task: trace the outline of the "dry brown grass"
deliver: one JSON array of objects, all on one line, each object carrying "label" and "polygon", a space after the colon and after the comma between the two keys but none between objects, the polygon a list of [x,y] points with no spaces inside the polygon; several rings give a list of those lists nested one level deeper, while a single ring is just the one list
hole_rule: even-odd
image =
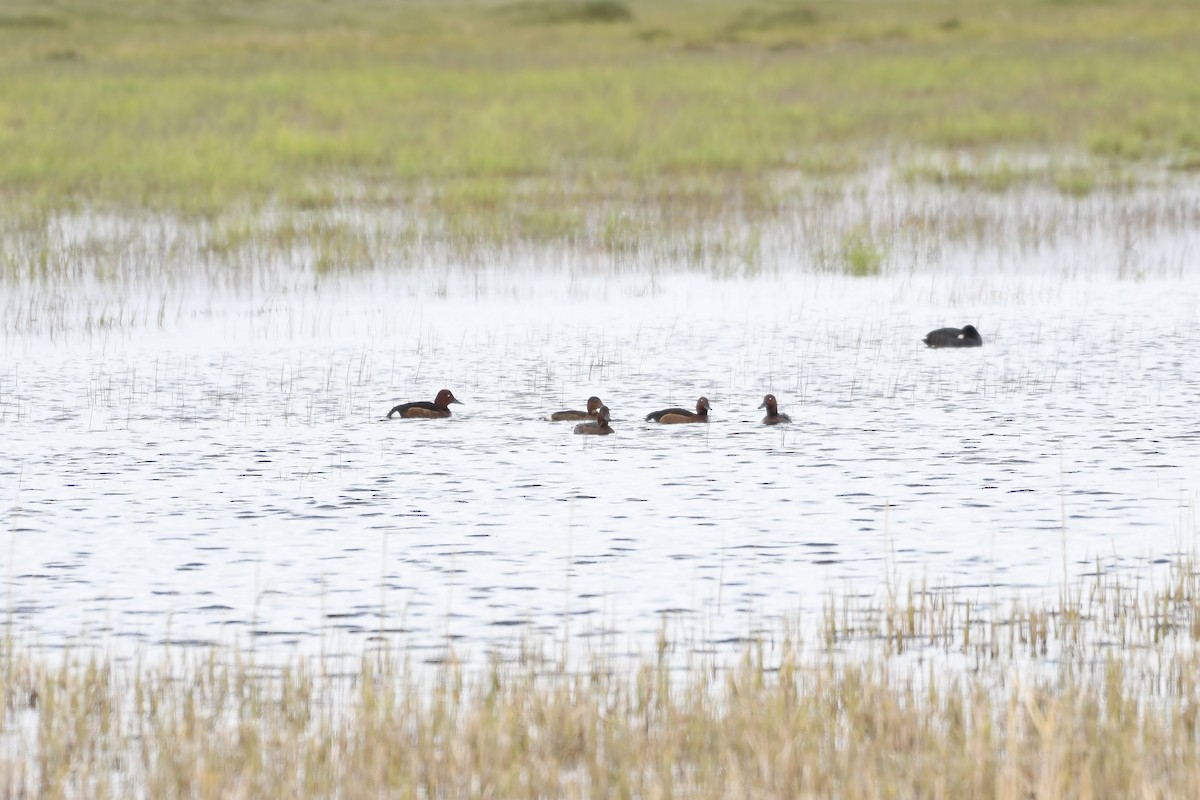
[{"label": "dry brown grass", "polygon": [[820,645],[807,648],[787,634],[751,645],[731,664],[679,653],[664,638],[656,652],[632,663],[582,656],[574,667],[535,657],[487,665],[412,666],[394,655],[369,654],[350,673],[330,674],[323,664],[298,659],[269,670],[239,652],[217,651],[187,658],[174,654],[155,665],[76,654],[54,664],[8,640],[0,660],[0,797],[570,797],[689,798],[806,797],[1020,798],[1191,797],[1200,794],[1200,746],[1198,742],[1200,585],[1194,561],[1180,561],[1156,590],[1135,589],[1112,577],[1064,590],[1056,604],[1017,604],[992,613],[950,591],[914,587],[889,593],[877,604],[830,598]]}]

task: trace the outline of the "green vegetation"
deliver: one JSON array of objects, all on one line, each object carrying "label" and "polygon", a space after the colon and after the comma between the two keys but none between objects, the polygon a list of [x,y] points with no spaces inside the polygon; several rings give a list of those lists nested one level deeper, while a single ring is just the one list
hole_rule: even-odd
[{"label": "green vegetation", "polygon": [[1183,558],[1152,591],[1137,576],[1123,584],[1098,564],[1097,576],[1085,585],[1063,586],[1058,602],[990,608],[989,601],[941,587],[894,587],[873,601],[854,594],[829,599],[822,627],[806,649],[796,632],[776,631],[727,665],[687,653],[665,631],[655,652],[629,662],[594,655],[575,666],[527,644],[518,660],[481,665],[412,666],[395,654],[370,654],[349,668],[339,659],[262,664],[245,651],[173,652],[160,663],[114,660],[81,652],[46,660],[9,639],[0,642],[0,795],[7,797],[549,797],[806,797],[1057,798],[1196,797],[1200,789],[1196,710],[1200,701],[1200,580],[1195,562]]},{"label": "green vegetation", "polygon": [[618,22],[631,20],[633,15],[628,6],[618,0],[551,0],[537,3],[530,2],[521,3],[505,8],[515,19],[528,23],[552,24],[565,23]]},{"label": "green vegetation", "polygon": [[678,179],[686,178],[700,203],[717,203],[733,189],[755,194],[778,172],[857,164],[879,152],[904,161],[913,153],[965,148],[1090,154],[1099,163],[1165,159],[1187,167],[1200,159],[1200,95],[1200,19],[1191,0],[1146,0],[1087,3],[924,0],[729,4],[699,0],[548,0],[510,3],[326,3],[315,0],[41,2],[9,1],[0,10],[0,185],[7,214],[84,205],[219,214],[243,205],[327,203],[350,197],[386,204],[430,195],[485,236],[498,218],[531,213],[534,235],[559,236],[575,227],[579,211],[609,202],[671,205]]},{"label": "green vegetation", "polygon": [[[966,0],[761,0],[732,6],[715,0],[480,0],[476,2],[108,0],[10,0],[0,6],[0,280],[54,280],[84,273],[109,281],[132,269],[128,251],[145,245],[63,235],[62,219],[168,220],[177,241],[146,257],[164,273],[193,274],[195,251],[216,283],[285,258],[316,274],[421,263],[433,252],[443,262],[471,264],[533,247],[602,256],[617,265],[649,258],[723,276],[758,272],[798,220],[809,233],[798,263],[859,276],[885,272],[923,247],[1004,227],[994,219],[962,220],[958,204],[977,214],[994,212],[954,195],[1036,189],[1072,202],[1138,185],[1193,181],[1200,158],[1200,20],[1190,0],[1111,0],[1104,3]],[[943,191],[944,214],[883,221],[865,200],[830,228],[821,205],[896,184],[907,193],[930,184]],[[937,241],[911,240],[913,224]]]},{"label": "green vegetation", "polygon": [[880,274],[885,254],[875,243],[858,231],[844,238],[841,251],[841,266],[846,273],[855,277],[865,277]]}]

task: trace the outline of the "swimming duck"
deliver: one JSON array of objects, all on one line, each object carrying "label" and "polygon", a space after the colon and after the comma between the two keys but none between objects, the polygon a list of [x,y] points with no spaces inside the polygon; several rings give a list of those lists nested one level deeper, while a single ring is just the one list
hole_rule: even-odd
[{"label": "swimming duck", "polygon": [[609,409],[605,406],[600,406],[597,410],[596,421],[581,423],[574,427],[574,434],[587,435],[604,435],[611,434],[613,430],[610,425],[610,416]]},{"label": "swimming duck", "polygon": [[926,345],[931,348],[954,347],[978,347],[983,345],[982,337],[973,325],[969,324],[960,329],[947,327],[934,330],[928,333],[923,340]]},{"label": "swimming duck", "polygon": [[763,425],[772,425],[790,423],[791,421],[789,416],[785,414],[779,413],[776,399],[773,394],[766,394],[758,409],[766,408],[767,412],[762,421]]},{"label": "swimming duck", "polygon": [[441,389],[433,402],[411,402],[395,406],[386,417],[391,418],[398,413],[401,418],[446,418],[451,416],[450,404],[461,404],[448,389]]},{"label": "swimming duck", "polygon": [[599,409],[604,406],[600,398],[596,396],[588,397],[587,406],[587,411],[567,410],[556,412],[547,417],[548,420],[555,421],[595,420]]},{"label": "swimming duck", "polygon": [[708,399],[702,396],[698,399],[695,412],[680,408],[670,408],[650,413],[644,418],[648,422],[656,422],[664,424],[695,423],[708,423],[708,411],[712,409]]}]

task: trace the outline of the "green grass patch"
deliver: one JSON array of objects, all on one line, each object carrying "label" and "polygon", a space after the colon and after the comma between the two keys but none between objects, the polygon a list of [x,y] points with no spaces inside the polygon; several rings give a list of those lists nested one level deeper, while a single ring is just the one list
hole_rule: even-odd
[{"label": "green grass patch", "polygon": [[880,274],[886,254],[885,249],[864,232],[858,231],[847,235],[842,242],[840,250],[840,260],[842,271],[853,277],[868,277]]},{"label": "green grass patch", "polygon": [[502,7],[499,12],[504,16],[523,24],[611,23],[632,21],[635,16],[627,5],[619,0],[548,0],[544,2],[525,2]]},{"label": "green grass patch", "polygon": [[0,12],[0,29],[50,29],[66,27],[66,22],[60,17],[49,14],[32,12],[28,13],[8,13]]},{"label": "green grass patch", "polygon": [[[604,187],[617,183],[645,186],[644,202],[658,202],[680,180],[737,184],[751,194],[773,185],[780,170],[836,177],[889,152],[1010,149],[1090,154],[1100,160],[1192,162],[1200,120],[1194,76],[1200,73],[1200,20],[1189,0],[1117,0],[1101,5],[1052,4],[1026,0],[1000,7],[980,0],[753,2],[735,7],[713,0],[575,1],[512,4],[334,4],[308,0],[149,3],[142,0],[64,0],[53,7],[15,0],[0,15],[0,214],[84,206],[158,209],[213,216],[239,205],[324,207],[347,186],[403,199],[436,189],[449,213],[458,204],[475,214],[512,216],[507,198],[521,195],[528,230],[564,230],[605,200]],[[573,186],[575,207],[554,223],[563,184]],[[982,177],[997,190],[1023,180],[1016,172]]]}]

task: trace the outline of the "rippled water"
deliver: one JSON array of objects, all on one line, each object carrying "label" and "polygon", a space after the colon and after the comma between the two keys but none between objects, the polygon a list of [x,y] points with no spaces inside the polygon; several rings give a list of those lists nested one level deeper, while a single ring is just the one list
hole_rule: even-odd
[{"label": "rippled water", "polygon": [[[2,562],[9,613],[18,634],[43,646],[234,642],[268,651],[360,649],[378,635],[433,658],[450,638],[466,653],[510,647],[529,631],[598,636],[617,648],[645,648],[666,619],[702,647],[719,647],[782,615],[818,610],[829,592],[874,593],[888,576],[927,578],[973,596],[1039,595],[1104,563],[1134,568],[1196,545],[1197,525],[1200,277],[1121,279],[962,274],[867,279],[812,275],[727,281],[700,276],[622,275],[573,278],[515,269],[492,274],[485,292],[466,279],[433,289],[428,276],[354,283],[301,294],[207,301],[158,325],[5,335],[0,378]],[[616,436],[578,437],[542,415],[582,404],[593,393],[611,407]],[[430,399],[445,386],[464,402],[449,421],[382,419],[396,402]],[[927,351],[919,340],[928,329],[971,322],[981,330],[986,346],[967,351]],[[654,426],[641,421],[647,411],[692,403],[703,393],[714,403],[710,426]],[[795,422],[787,428],[763,427],[756,407],[769,390]]]}]

